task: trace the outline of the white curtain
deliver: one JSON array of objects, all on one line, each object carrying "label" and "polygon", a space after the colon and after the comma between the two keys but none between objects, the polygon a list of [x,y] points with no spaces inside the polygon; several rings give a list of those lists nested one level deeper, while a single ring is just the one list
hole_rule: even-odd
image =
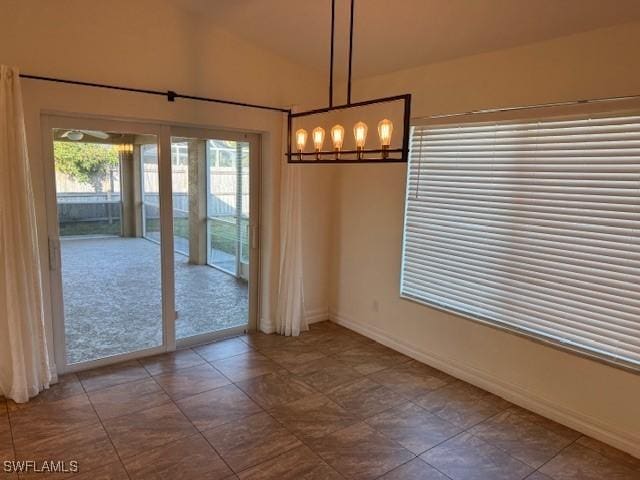
[{"label": "white curtain", "polygon": [[285,164],[283,168],[282,183],[280,240],[281,244],[278,295],[276,314],[276,330],[280,335],[297,336],[300,332],[308,329],[304,313],[303,278],[302,251],[302,232],[301,228],[302,214],[301,167]]},{"label": "white curtain", "polygon": [[34,201],[28,159],[19,73],[16,68],[0,66],[0,394],[17,402],[24,402],[49,386],[51,375],[44,325],[39,255],[37,241]]}]

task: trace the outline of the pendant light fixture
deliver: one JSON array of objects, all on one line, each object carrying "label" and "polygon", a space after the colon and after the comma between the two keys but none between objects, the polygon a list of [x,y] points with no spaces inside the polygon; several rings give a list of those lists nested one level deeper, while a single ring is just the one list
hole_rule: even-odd
[{"label": "pendant light fixture", "polygon": [[[373,99],[354,103],[351,98],[355,0],[351,0],[350,17],[348,74],[347,81],[347,102],[341,105],[333,106],[333,85],[335,26],[335,0],[331,0],[331,37],[330,60],[329,107],[303,112],[288,112],[288,139],[287,158],[289,163],[306,164],[331,163],[377,163],[406,162],[408,158],[411,94],[406,94]],[[346,140],[344,123],[349,125],[348,121],[361,113],[360,109],[379,104],[390,104],[389,115],[375,120],[377,124],[377,148],[368,147],[368,127],[367,122],[359,119],[353,124],[353,148],[343,149]],[[398,112],[397,105],[394,111],[392,105],[399,102],[403,106],[402,114],[398,121],[402,124],[402,142],[393,147],[394,122],[388,118],[393,111]],[[304,125],[314,126],[311,132],[313,151],[306,151],[308,132],[303,128],[298,128],[293,135],[294,122],[304,120]],[[332,149],[325,150],[325,127],[330,130],[330,142]],[[331,118],[334,124],[331,128],[323,119],[328,112],[336,112]],[[378,116],[381,109],[377,106],[369,116],[364,112],[365,120],[374,115]],[[335,124],[336,117],[346,118],[341,123]],[[312,124],[309,118],[316,117]],[[291,152],[295,144],[296,153]],[[369,139],[369,144],[375,143]]]}]

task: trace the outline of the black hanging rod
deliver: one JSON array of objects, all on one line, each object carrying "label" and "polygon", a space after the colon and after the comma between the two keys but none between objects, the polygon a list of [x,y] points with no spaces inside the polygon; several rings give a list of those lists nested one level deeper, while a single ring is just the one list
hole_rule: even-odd
[{"label": "black hanging rod", "polygon": [[65,79],[27,74],[20,74],[20,78],[53,82],[58,83],[114,90],[161,96],[166,97],[168,101],[173,102],[178,98],[199,101],[224,104],[243,107],[275,111],[285,113],[289,113],[290,109],[242,102],[230,100],[210,98],[191,95],[181,94],[171,90],[165,91],[129,87]]},{"label": "black hanging rod", "polygon": [[354,26],[354,22],[355,0],[351,0],[350,5],[350,19],[349,42],[348,67],[347,97],[347,104],[351,103],[352,77],[353,50]]},{"label": "black hanging rod", "polygon": [[[347,106],[351,105],[351,97],[353,50],[354,22],[355,0],[351,0],[350,5],[349,36],[348,66],[347,85]],[[331,39],[330,46],[329,85],[329,108],[333,108],[333,90],[334,68],[334,59],[335,27],[335,14],[336,0],[331,0],[331,26],[330,35]]]},{"label": "black hanging rod", "polygon": [[332,0],[331,5],[331,31],[330,54],[329,91],[329,107],[333,107],[333,88],[334,66],[334,54],[335,32],[335,0]]}]

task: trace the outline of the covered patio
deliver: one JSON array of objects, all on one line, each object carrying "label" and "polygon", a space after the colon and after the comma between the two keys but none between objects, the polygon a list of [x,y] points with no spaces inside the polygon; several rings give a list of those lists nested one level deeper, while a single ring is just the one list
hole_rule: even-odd
[{"label": "covered patio", "polygon": [[[115,237],[65,238],[61,241],[63,289],[67,358],[70,364],[161,345],[162,339],[160,245],[144,238]],[[247,324],[248,316],[248,290],[246,282],[207,265],[193,265],[185,255],[175,253],[175,279],[177,320],[176,325],[177,339]]]},{"label": "covered patio", "polygon": [[[161,216],[157,137],[153,136],[104,131],[54,129],[54,147],[59,233],[61,240],[61,262],[67,363],[73,364],[160,346],[163,338],[161,249],[160,244]],[[248,229],[249,222],[248,143],[200,138],[171,138],[171,182],[175,278],[176,340],[248,324],[248,280],[249,266]]]}]

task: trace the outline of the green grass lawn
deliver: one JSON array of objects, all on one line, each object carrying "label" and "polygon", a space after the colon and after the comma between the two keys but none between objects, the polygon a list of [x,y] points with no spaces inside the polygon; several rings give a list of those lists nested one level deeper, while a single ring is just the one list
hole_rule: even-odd
[{"label": "green grass lawn", "polygon": [[[211,247],[232,255],[236,255],[236,230],[235,217],[219,217],[213,220],[209,219],[209,230],[211,237]],[[84,222],[68,222],[60,224],[60,236],[95,235],[121,235],[121,227],[119,219],[110,224],[106,221]],[[174,235],[187,239],[189,238],[189,224],[187,218],[177,217],[174,220]],[[248,247],[246,233],[247,219],[241,219],[241,228],[243,239],[242,250],[244,262],[248,261]],[[148,219],[146,225],[147,232],[159,232],[159,219]]]},{"label": "green grass lawn", "polygon": [[[209,229],[211,237],[211,247],[232,255],[236,255],[236,239],[236,230],[235,217],[219,217],[213,220],[209,219]],[[187,218],[177,217],[173,218],[174,235],[185,239],[189,239],[189,226]],[[149,219],[147,222],[147,231],[159,231],[159,219]],[[243,241],[242,250],[246,257],[248,249],[246,235],[243,235]],[[241,219],[241,226],[242,232],[246,232],[247,219]],[[248,261],[247,257],[242,261]]]}]

